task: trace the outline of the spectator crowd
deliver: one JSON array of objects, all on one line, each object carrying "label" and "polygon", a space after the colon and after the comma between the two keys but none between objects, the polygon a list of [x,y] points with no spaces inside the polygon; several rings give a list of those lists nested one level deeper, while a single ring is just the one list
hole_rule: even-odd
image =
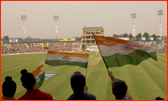
[{"label": "spectator crowd", "polygon": [[[20,80],[21,80],[22,85],[27,91],[23,96],[21,93],[21,97],[17,100],[53,100],[53,98],[51,94],[47,93],[44,92],[35,87],[36,81],[36,79],[33,74],[29,72],[25,69],[24,69],[22,70],[21,71],[21,75],[22,75]],[[70,84],[73,91],[73,94],[68,97],[67,100],[96,100],[96,96],[88,93],[88,88],[86,85],[86,79],[84,75],[79,72],[75,72],[71,77],[70,80]],[[112,72],[110,71],[106,71],[108,72],[108,76],[111,78],[112,82],[111,81],[112,91],[111,91],[114,96],[115,96],[115,100],[133,100],[132,96],[126,91],[128,91],[128,87],[125,81],[118,79],[114,77]],[[16,100],[14,96],[17,89],[17,84],[12,79],[12,77],[8,76],[5,79],[5,80],[2,85],[2,92],[3,96],[1,96],[1,99],[4,100]],[[157,97],[156,100],[163,100],[163,98]]]},{"label": "spectator crowd", "polygon": [[167,42],[165,41],[155,41],[147,42],[143,41],[138,41],[137,43],[142,44],[146,45],[144,44],[149,45],[155,47],[157,53],[158,52],[167,52]]},{"label": "spectator crowd", "polygon": [[53,42],[37,43],[12,43],[5,47],[2,47],[1,50],[1,54],[19,53],[35,52],[46,52],[45,48],[43,47],[47,46],[48,50],[59,51],[77,51],[79,50],[81,46],[81,42],[80,41],[74,42],[63,42],[59,41],[57,42]]},{"label": "spectator crowd", "polygon": [[[1,49],[1,54],[19,53],[38,52],[46,52],[45,48],[43,47],[46,46],[47,46],[48,50],[57,51],[79,51],[82,47],[81,48],[82,44],[81,41],[73,42],[67,42],[59,41],[57,42],[53,42],[37,43],[13,43],[9,44],[9,46],[3,47]],[[158,52],[167,52],[167,42],[163,41],[165,42],[159,42],[161,41],[155,42],[157,41],[150,42],[138,41],[137,43],[141,44],[145,44],[155,47],[157,53]],[[10,46],[10,48],[8,47]]]}]

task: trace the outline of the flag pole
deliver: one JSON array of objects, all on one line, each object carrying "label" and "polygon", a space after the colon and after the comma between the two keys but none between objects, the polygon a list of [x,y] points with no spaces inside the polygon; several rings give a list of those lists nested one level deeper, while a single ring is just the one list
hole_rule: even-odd
[{"label": "flag pole", "polygon": [[[84,90],[84,91],[87,95],[88,93],[87,90],[88,92],[88,87],[87,87],[85,83],[85,85]],[[85,82],[86,83],[87,73],[87,67],[86,69],[85,78]]]},{"label": "flag pole", "polygon": [[43,64],[38,67],[39,68],[43,67],[43,66]]},{"label": "flag pole", "polygon": [[[103,56],[102,58],[105,64],[107,71],[108,72],[110,70],[108,70],[106,62],[105,63]],[[102,57],[102,54],[100,50],[99,45],[98,47],[99,51]],[[96,42],[97,45],[97,40],[95,38],[94,36],[94,38]],[[92,34],[93,36],[95,35],[93,34]]]},{"label": "flag pole", "polygon": [[87,67],[86,69],[85,78],[87,78]]}]

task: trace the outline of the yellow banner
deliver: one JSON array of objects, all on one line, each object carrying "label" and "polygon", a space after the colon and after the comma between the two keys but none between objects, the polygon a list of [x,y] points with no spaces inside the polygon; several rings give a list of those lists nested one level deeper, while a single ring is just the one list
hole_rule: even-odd
[{"label": "yellow banner", "polygon": [[75,38],[60,38],[59,41],[75,41]]},{"label": "yellow banner", "polygon": [[75,38],[67,38],[67,41],[75,41]]}]

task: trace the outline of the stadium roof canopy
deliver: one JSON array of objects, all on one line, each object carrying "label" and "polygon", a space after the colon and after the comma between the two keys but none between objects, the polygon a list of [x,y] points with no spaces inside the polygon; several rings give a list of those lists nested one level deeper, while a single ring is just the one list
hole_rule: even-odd
[{"label": "stadium roof canopy", "polygon": [[91,30],[89,29],[94,30],[100,29],[98,30],[104,30],[104,28],[102,27],[83,27],[83,30]]}]

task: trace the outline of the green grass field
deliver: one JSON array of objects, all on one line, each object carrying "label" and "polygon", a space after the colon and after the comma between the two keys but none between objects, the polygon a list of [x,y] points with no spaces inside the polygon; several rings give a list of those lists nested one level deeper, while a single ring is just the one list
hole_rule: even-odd
[{"label": "green grass field", "polygon": [[[61,72],[54,76],[49,79],[44,81],[40,89],[41,90],[45,92],[50,93],[54,98],[55,96],[55,100],[64,100],[66,99],[73,93],[70,84],[70,78],[72,74],[76,71],[80,71],[81,73],[85,75],[86,70],[83,68],[76,66],[70,66],[66,65],[62,66],[52,66],[52,67],[43,63],[45,61],[47,54],[26,54],[22,55],[2,56],[1,57],[1,88],[3,83],[6,76],[12,76],[13,80],[17,83],[17,88],[15,96],[17,99],[23,95],[24,93],[25,95],[26,90],[21,84],[20,78],[21,76],[20,72],[22,69],[26,69],[30,72],[34,70],[42,64],[44,65],[41,70],[48,71],[57,71]],[[130,65],[126,65],[122,67],[109,68],[109,70],[113,72],[113,75],[117,78],[124,80],[128,86],[128,92],[132,96],[134,100],[153,100],[157,97],[159,96],[165,99],[167,99],[167,55],[166,53],[163,57],[163,54],[157,54],[158,60],[158,62],[157,62],[150,58],[142,62],[137,66]],[[94,94],[98,100],[113,100],[115,99],[114,95],[112,95],[111,83],[111,79],[108,77],[106,68],[100,54],[92,53],[88,53],[88,54],[92,55],[92,59],[90,56],[88,65],[87,74],[86,84],[88,87],[88,91],[90,94]]]}]

